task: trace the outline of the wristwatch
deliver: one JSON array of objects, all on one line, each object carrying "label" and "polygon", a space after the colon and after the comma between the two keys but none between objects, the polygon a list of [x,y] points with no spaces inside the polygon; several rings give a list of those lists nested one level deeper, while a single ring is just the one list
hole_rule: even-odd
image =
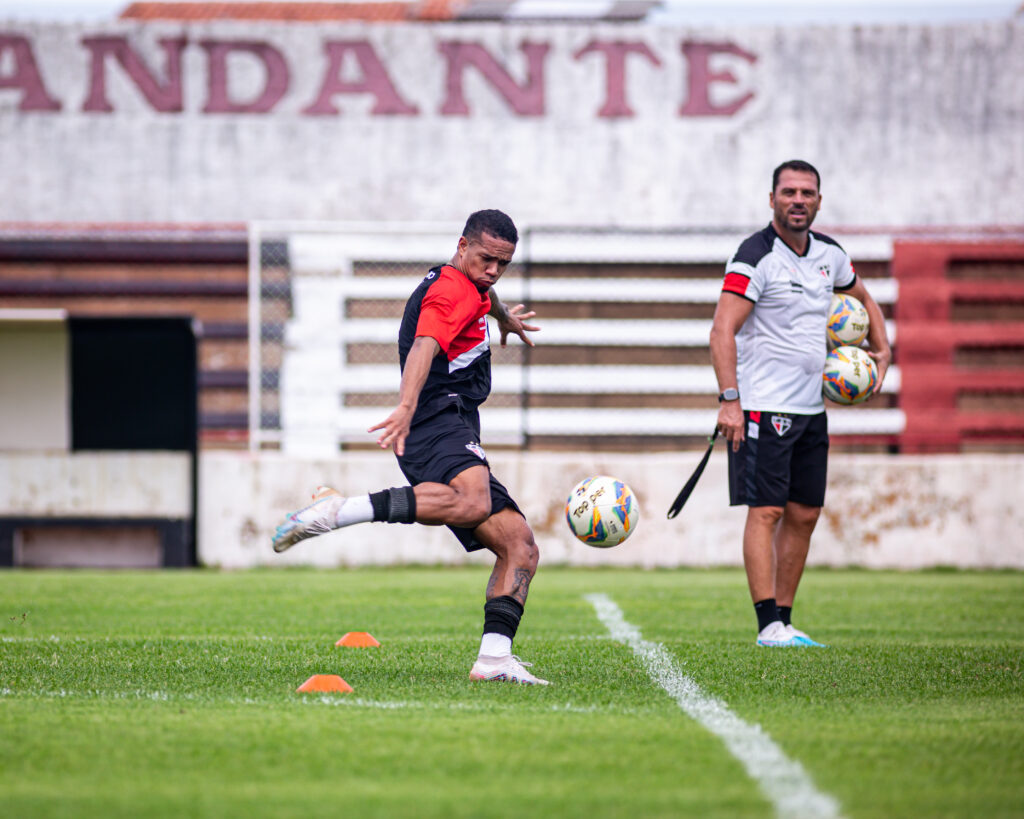
[{"label": "wristwatch", "polygon": [[732,387],[726,389],[718,395],[718,402],[734,401],[739,399],[739,393],[737,389]]}]

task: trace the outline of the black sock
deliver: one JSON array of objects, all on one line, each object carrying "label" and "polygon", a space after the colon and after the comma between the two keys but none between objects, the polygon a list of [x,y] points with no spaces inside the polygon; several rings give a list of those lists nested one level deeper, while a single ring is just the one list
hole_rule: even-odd
[{"label": "black sock", "polygon": [[412,486],[392,488],[369,494],[371,505],[373,509],[373,521],[377,522],[402,523],[414,523],[416,519],[416,502],[414,490]]},{"label": "black sock", "polygon": [[486,602],[484,608],[485,617],[483,633],[496,633],[506,636],[510,639],[514,639],[524,608],[515,598],[506,595],[497,597]]},{"label": "black sock", "polygon": [[754,603],[754,606],[758,621],[758,626],[760,632],[770,623],[780,619],[778,610],[775,598],[768,598]]},{"label": "black sock", "polygon": [[776,606],[779,614],[779,619],[787,626],[791,624],[791,618],[792,606]]}]

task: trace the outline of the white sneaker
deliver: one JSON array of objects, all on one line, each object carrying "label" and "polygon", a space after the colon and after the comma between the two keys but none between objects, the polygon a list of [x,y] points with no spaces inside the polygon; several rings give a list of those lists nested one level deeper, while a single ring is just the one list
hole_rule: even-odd
[{"label": "white sneaker", "polygon": [[799,642],[795,636],[791,635],[784,624],[779,619],[769,624],[759,632],[756,641],[757,646],[774,647],[795,647],[803,645]]},{"label": "white sneaker", "polygon": [[804,632],[794,627],[791,624],[786,626],[787,633],[801,645],[815,647],[829,647],[825,644],[822,644],[815,641]]},{"label": "white sneaker", "polygon": [[340,493],[330,487],[319,486],[313,496],[313,503],[288,515],[282,524],[277,527],[272,539],[274,552],[281,553],[302,540],[331,531],[336,528],[337,514],[346,499]]},{"label": "white sneaker", "polygon": [[479,656],[472,668],[470,674],[470,680],[497,681],[504,681],[532,685],[549,685],[548,681],[539,678],[527,671],[524,667],[532,667],[532,664],[521,660],[514,654],[501,657],[493,657]]}]

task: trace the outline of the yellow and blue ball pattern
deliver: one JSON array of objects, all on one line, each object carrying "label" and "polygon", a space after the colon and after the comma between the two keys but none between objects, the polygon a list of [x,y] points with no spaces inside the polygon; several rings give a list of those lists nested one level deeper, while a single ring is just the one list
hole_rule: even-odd
[{"label": "yellow and blue ball pattern", "polygon": [[840,346],[827,354],[823,375],[823,391],[826,397],[837,403],[851,405],[865,401],[874,389],[877,382],[877,365],[863,349],[851,346]]},{"label": "yellow and blue ball pattern", "polygon": [[846,345],[857,347],[862,343],[867,336],[869,328],[869,319],[865,306],[856,298],[848,294],[836,293],[832,297],[827,324],[827,342],[829,349],[835,348]]},{"label": "yellow and blue ball pattern", "polygon": [[600,548],[606,548],[617,545],[626,539],[633,531],[639,518],[639,505],[633,492],[626,483],[608,476],[593,476],[585,479],[576,485],[567,500],[565,510],[567,523],[575,537],[585,544]]}]

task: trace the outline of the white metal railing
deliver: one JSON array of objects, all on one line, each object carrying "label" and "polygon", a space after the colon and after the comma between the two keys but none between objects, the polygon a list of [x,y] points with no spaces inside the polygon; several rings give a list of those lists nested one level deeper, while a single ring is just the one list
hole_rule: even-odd
[{"label": "white metal railing", "polygon": [[[266,371],[261,353],[268,327],[277,327],[284,353],[275,384],[279,399],[280,431],[262,427],[260,390],[250,390],[250,445],[276,440],[289,451],[328,454],[341,442],[370,442],[365,428],[386,418],[394,406],[346,406],[346,396],[395,394],[400,380],[397,361],[380,364],[353,364],[346,361],[348,344],[396,344],[399,320],[395,318],[348,318],[348,303],[369,300],[405,300],[423,278],[398,267],[393,275],[356,274],[357,263],[420,265],[449,258],[461,225],[252,225],[250,233],[250,384],[260,383]],[[564,230],[523,231],[515,263],[578,264],[723,263],[749,231],[663,234]],[[716,409],[603,408],[511,408],[498,401],[483,409],[485,441],[520,444],[527,436],[704,436],[714,427]],[[496,363],[493,372],[494,395],[661,395],[684,394],[713,396],[718,386],[711,366],[604,365],[600,364],[516,366]],[[505,302],[679,303],[712,304],[718,301],[722,278],[524,277],[514,270],[495,288]],[[709,319],[548,319],[538,318],[537,345],[691,348],[707,346],[711,325]],[[261,309],[263,290],[262,252],[267,239],[286,244],[289,269],[286,296],[292,312],[284,324],[267,325]],[[829,409],[830,429],[835,434],[899,434],[906,420],[899,409]],[[840,238],[855,260],[878,261],[891,258],[892,239],[881,234]],[[879,304],[894,304],[899,297],[896,280],[863,279]],[[883,391],[899,393],[901,379],[898,367],[891,368]],[[887,323],[890,340],[895,339],[896,325]]]},{"label": "white metal railing", "polygon": [[[712,320],[692,319],[556,319],[540,322],[541,329],[534,338],[536,342],[548,345],[579,346],[611,345],[618,346],[707,347]],[[393,343],[397,340],[398,321],[392,318],[382,319],[340,319],[332,324],[316,325],[309,323],[288,325],[285,330],[286,343],[297,347],[301,345],[340,345],[346,343]],[[895,340],[895,323],[890,321],[886,324],[890,341]]]},{"label": "white metal railing", "polygon": [[[712,433],[717,419],[717,409],[660,409],[550,408],[534,409],[485,407],[481,414],[484,441],[496,443],[521,443],[524,432],[532,436],[707,436]],[[906,415],[899,409],[830,409],[828,413],[830,434],[839,435],[899,434],[905,429]],[[348,443],[371,443],[379,433],[366,433],[368,428],[385,419],[394,410],[392,406],[374,407],[347,407],[339,409],[333,420],[341,441]]]},{"label": "white metal railing", "polygon": [[[503,280],[495,288],[503,301],[521,301],[528,298],[534,301],[581,301],[601,303],[614,302],[648,303],[677,302],[712,304],[717,302],[722,289],[722,278],[662,279],[630,278],[622,282],[605,278],[525,278],[517,277]],[[405,299],[421,281],[422,277],[391,277],[353,276],[346,281],[346,297],[352,299]],[[892,304],[897,300],[898,285],[896,279],[864,279],[867,288],[878,304]]]},{"label": "white metal railing", "polygon": [[[497,365],[492,368],[492,394],[517,394],[525,392],[540,394],[714,394],[717,390],[717,382],[711,366],[599,365],[532,365],[528,367]],[[315,379],[340,395],[351,394],[397,393],[401,381],[397,363],[344,365],[334,367],[328,366],[296,374],[304,383]],[[899,393],[901,383],[899,366],[891,366],[881,392],[888,394]]]}]

